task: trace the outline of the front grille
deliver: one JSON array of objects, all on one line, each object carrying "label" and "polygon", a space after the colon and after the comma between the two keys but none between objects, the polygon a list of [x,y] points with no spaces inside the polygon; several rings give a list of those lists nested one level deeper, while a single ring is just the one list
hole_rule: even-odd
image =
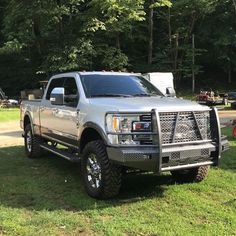
[{"label": "front grille", "polygon": [[172,152],[171,155],[171,160],[179,160],[180,158],[180,152]]},{"label": "front grille", "polygon": [[209,149],[201,149],[201,156],[209,156]]},{"label": "front grille", "polygon": [[159,113],[160,119],[162,138],[162,143],[165,144],[174,143],[189,142],[201,140],[206,140],[211,138],[210,129],[210,115],[208,110],[203,112],[199,111],[197,112],[163,112]]}]

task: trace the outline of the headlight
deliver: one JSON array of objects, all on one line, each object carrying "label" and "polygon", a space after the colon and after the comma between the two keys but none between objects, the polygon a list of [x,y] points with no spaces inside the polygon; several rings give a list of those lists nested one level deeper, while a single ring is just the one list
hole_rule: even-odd
[{"label": "headlight", "polygon": [[150,140],[151,136],[139,134],[135,134],[138,132],[151,132],[151,122],[145,122],[140,120],[140,115],[128,114],[108,114],[106,117],[106,126],[108,134],[108,137],[111,144],[120,145],[135,145],[140,144],[141,140]]},{"label": "headlight", "polygon": [[108,114],[106,118],[107,131],[113,133],[130,133],[132,130],[132,126],[133,122],[138,121],[139,121],[139,116],[133,115],[124,115]]}]

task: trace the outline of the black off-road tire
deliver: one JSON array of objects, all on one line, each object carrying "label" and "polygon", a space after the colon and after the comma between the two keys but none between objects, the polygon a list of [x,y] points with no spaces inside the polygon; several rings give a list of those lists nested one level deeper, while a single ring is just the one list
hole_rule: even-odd
[{"label": "black off-road tire", "polygon": [[[24,138],[25,152],[28,158],[39,158],[42,153],[42,148],[40,146],[41,142],[41,138],[38,136],[34,135],[32,131],[31,124],[28,124],[25,128],[24,134]],[[27,142],[28,135],[32,136],[31,137],[31,147],[30,149],[27,143]]]},{"label": "black off-road tire", "polygon": [[[122,169],[121,167],[110,162],[107,155],[106,149],[104,143],[100,140],[95,140],[97,141],[92,141],[87,144],[84,149],[83,152],[82,160],[81,165],[82,174],[84,185],[87,192],[89,196],[99,199],[106,199],[111,198],[115,196],[119,193],[121,185],[122,175]],[[88,159],[91,154],[95,154],[101,169],[101,177],[100,186],[96,188],[92,186],[88,179],[89,175],[87,169],[87,163]]]},{"label": "black off-road tire", "polygon": [[194,168],[186,170],[181,170],[171,171],[172,176],[175,181],[179,183],[184,183],[199,182],[203,181],[207,176],[208,175],[209,167],[210,166],[201,166],[197,168]]}]

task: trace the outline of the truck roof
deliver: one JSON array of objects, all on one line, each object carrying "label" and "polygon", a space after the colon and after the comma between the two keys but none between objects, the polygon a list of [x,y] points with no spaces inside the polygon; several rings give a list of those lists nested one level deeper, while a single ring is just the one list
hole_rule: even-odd
[{"label": "truck roof", "polygon": [[86,72],[76,72],[79,73],[81,75],[91,75],[95,74],[104,75],[140,75],[137,73],[121,72],[109,71],[93,71],[89,72],[85,71]]},{"label": "truck roof", "polygon": [[138,73],[121,72],[107,71],[73,71],[71,72],[59,73],[52,76],[51,78],[57,78],[63,76],[63,77],[70,76],[71,76],[76,73],[77,74],[82,75],[80,76],[87,75],[125,75],[123,76],[134,75],[139,76],[142,74]]}]

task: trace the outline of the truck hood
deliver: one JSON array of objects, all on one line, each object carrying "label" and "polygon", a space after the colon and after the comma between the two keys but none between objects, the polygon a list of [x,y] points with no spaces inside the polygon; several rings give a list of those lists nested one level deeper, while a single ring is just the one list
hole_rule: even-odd
[{"label": "truck hood", "polygon": [[107,111],[128,112],[149,112],[153,109],[156,109],[158,111],[200,111],[209,110],[209,108],[205,106],[200,105],[195,102],[190,101],[176,98],[164,97],[133,97],[129,98],[93,98],[88,100],[92,106],[99,107],[99,110],[107,112]]}]

